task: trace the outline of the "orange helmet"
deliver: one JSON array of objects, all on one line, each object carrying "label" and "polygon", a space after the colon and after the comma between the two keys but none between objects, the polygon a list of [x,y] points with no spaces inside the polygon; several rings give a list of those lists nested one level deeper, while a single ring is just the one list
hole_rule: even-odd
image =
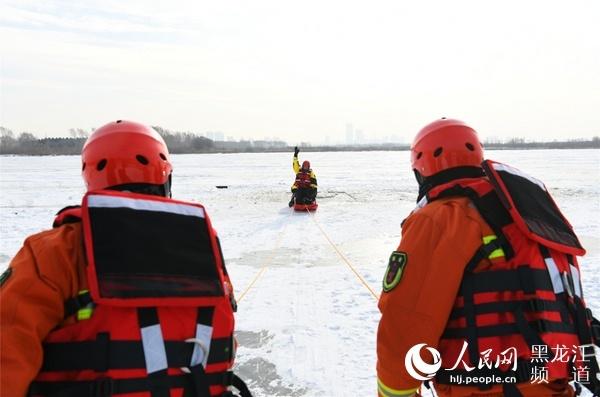
[{"label": "orange helmet", "polygon": [[82,155],[82,174],[88,191],[109,188],[124,185],[151,185],[164,186],[164,196],[170,195],[170,177],[172,170],[167,146],[161,136],[152,128],[132,121],[118,120],[101,127],[94,131],[83,146]]},{"label": "orange helmet", "polygon": [[483,147],[478,138],[476,131],[460,120],[442,118],[433,122],[422,128],[416,136],[411,147],[411,161],[413,170],[423,177],[428,177],[451,168],[460,167],[479,167],[483,161]]},{"label": "orange helmet", "polygon": [[310,162],[308,161],[304,161],[302,164],[302,165],[301,169],[305,171],[308,171],[310,168]]}]

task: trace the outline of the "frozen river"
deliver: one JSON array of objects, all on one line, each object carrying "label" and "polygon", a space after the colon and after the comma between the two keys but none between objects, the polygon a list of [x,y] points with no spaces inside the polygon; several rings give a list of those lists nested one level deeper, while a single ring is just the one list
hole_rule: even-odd
[{"label": "frozen river", "polygon": [[[220,236],[229,272],[239,297],[244,293],[236,316],[239,344],[237,369],[257,396],[366,396],[375,394],[375,338],[379,315],[374,297],[350,269],[340,252],[378,294],[389,254],[398,245],[401,221],[415,205],[416,183],[410,169],[408,152],[355,152],[301,153],[299,158],[310,160],[319,181],[319,209],[314,218],[305,213],[291,213],[287,206],[292,179],[291,153],[247,154],[174,155],[173,196],[178,199],[196,201],[204,204]],[[587,303],[600,314],[600,150],[539,150],[534,151],[488,151],[487,157],[516,167],[544,181],[578,234],[588,254],[580,260]],[[78,204],[84,191],[78,155],[53,157],[0,157],[0,270],[4,269],[27,235],[49,228],[56,211],[67,205]],[[263,269],[250,290],[246,288]],[[227,185],[228,189],[217,189],[215,185]]]}]

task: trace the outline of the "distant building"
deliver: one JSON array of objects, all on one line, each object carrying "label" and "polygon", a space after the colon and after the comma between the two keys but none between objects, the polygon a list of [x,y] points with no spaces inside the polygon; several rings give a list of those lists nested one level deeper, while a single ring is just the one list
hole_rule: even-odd
[{"label": "distant building", "polygon": [[358,144],[362,144],[365,143],[364,134],[362,130],[358,129],[355,130],[354,143]]},{"label": "distant building", "polygon": [[346,143],[351,145],[352,144],[354,143],[354,131],[353,126],[351,123],[347,123],[349,124],[346,124]]}]

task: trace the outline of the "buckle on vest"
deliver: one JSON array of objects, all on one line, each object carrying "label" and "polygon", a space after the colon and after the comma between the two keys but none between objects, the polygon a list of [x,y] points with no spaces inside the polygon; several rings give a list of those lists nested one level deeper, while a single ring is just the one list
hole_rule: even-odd
[{"label": "buckle on vest", "polygon": [[114,390],[114,383],[112,378],[98,378],[93,384],[92,397],[112,397]]},{"label": "buckle on vest", "polygon": [[[186,343],[193,343],[199,348],[200,348],[203,354],[202,358],[199,361],[200,366],[206,357],[207,359],[208,357],[209,351],[202,341],[196,338],[190,338],[183,341]],[[181,371],[187,374],[191,374],[191,369],[188,367],[180,367]],[[192,357],[192,362],[194,358],[195,357]],[[190,366],[192,366],[192,363],[190,363]],[[196,351],[195,348],[194,351]]]}]

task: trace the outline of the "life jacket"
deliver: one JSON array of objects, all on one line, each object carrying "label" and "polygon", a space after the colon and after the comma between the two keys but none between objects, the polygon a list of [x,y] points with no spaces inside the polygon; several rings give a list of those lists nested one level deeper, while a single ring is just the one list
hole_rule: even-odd
[{"label": "life jacket", "polygon": [[573,379],[574,369],[581,365],[589,367],[589,382],[580,382],[598,394],[600,385],[595,377],[599,371],[592,344],[600,342],[600,328],[585,305],[576,255],[584,255],[585,252],[571,226],[559,210],[543,183],[510,166],[487,160],[482,165],[486,177],[460,179],[434,187],[426,194],[419,206],[444,197],[467,196],[495,234],[482,237],[482,245],[466,265],[460,289],[438,347],[442,360],[442,369],[436,373],[436,383],[455,384],[459,377],[474,377],[494,379],[486,385],[477,385],[483,390],[502,383],[505,396],[520,395],[514,383],[531,382],[535,375],[547,371],[547,379]]},{"label": "life jacket", "polygon": [[235,356],[234,323],[235,301],[225,266],[218,238],[202,205],[153,196],[111,191],[97,191],[85,194],[81,208],[69,206],[57,216],[54,227],[70,222],[82,221],[86,260],[86,272],[88,288],[65,302],[65,319],[76,317],[76,321],[53,330],[43,342],[44,358],[40,371],[30,388],[28,396],[73,397],[77,396],[184,397],[234,396],[227,388],[232,385],[238,389],[241,396],[251,396],[246,386],[231,370]]},{"label": "life jacket", "polygon": [[296,174],[295,186],[299,188],[310,188],[311,186],[311,178],[310,171],[304,172],[305,171],[301,171]]}]

